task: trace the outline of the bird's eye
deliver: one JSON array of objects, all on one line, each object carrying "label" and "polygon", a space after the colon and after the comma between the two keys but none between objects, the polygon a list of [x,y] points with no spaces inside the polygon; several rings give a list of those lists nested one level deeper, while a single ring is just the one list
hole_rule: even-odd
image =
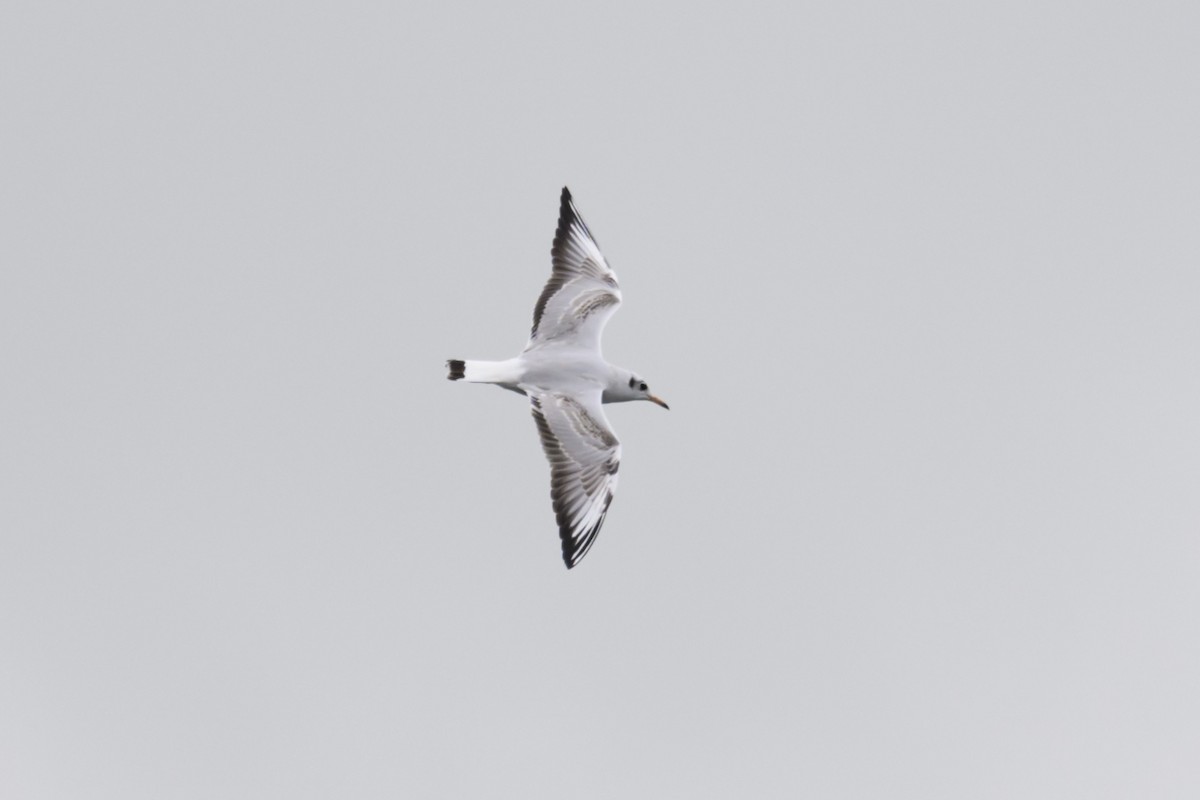
[{"label": "bird's eye", "polygon": [[640,386],[640,390],[643,391],[647,391],[648,387],[646,383],[641,383]]}]

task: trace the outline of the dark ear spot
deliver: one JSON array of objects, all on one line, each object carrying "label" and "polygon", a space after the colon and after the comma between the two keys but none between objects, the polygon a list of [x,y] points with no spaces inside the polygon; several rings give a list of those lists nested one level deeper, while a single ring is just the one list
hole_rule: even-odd
[{"label": "dark ear spot", "polygon": [[635,387],[636,382],[636,378],[632,377],[631,377],[629,381],[629,386],[631,389]]}]

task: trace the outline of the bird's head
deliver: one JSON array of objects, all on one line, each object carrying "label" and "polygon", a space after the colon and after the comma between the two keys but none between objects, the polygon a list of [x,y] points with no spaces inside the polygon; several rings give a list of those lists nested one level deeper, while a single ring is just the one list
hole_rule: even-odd
[{"label": "bird's head", "polygon": [[651,392],[646,381],[634,373],[628,373],[622,376],[623,383],[618,384],[615,391],[610,391],[613,396],[611,400],[606,397],[606,402],[644,400],[649,401],[669,410],[668,404]]}]

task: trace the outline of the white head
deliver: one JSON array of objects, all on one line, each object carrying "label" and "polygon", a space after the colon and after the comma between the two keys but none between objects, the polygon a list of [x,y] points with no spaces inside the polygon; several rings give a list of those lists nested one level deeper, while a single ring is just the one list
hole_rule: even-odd
[{"label": "white head", "polygon": [[615,370],[609,384],[603,394],[603,402],[609,403],[646,400],[654,403],[666,409],[670,409],[666,402],[651,393],[645,380],[633,373],[625,370]]}]

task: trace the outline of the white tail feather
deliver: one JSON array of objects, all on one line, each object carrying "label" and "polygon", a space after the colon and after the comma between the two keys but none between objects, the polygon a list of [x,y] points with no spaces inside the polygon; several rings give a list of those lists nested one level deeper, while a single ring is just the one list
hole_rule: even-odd
[{"label": "white tail feather", "polygon": [[464,380],[468,382],[497,384],[512,389],[516,390],[521,377],[519,366],[516,359],[510,359],[505,361],[459,360],[453,360],[446,362],[449,369],[449,380]]}]

